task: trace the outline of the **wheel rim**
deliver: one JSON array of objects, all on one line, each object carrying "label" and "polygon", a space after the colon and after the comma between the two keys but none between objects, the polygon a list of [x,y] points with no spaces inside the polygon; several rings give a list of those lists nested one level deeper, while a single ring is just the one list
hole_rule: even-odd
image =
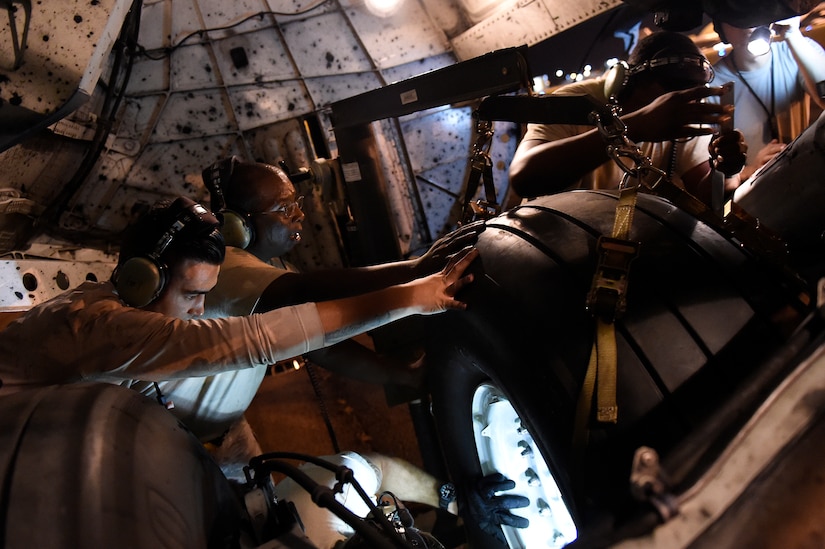
[{"label": "wheel rim", "polygon": [[516,487],[506,494],[525,495],[530,501],[529,507],[513,510],[514,514],[528,518],[530,525],[524,529],[501,526],[510,548],[560,548],[576,539],[577,535],[575,525],[553,477],[538,447],[507,397],[496,386],[486,383],[475,389],[472,408],[474,433],[476,448],[484,475],[499,472],[516,483]]}]

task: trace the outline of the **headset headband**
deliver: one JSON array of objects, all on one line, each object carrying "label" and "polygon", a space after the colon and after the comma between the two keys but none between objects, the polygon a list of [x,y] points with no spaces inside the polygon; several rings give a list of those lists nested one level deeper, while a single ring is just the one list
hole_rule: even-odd
[{"label": "headset headband", "polygon": [[224,187],[231,180],[236,165],[239,161],[237,156],[232,156],[214,163],[202,171],[202,177],[205,185],[210,192],[211,205],[212,211],[219,212],[226,209],[226,201],[224,191]]},{"label": "headset headband", "polygon": [[156,243],[150,256],[158,259],[166,250],[173,241],[175,237],[185,229],[195,229],[192,234],[207,234],[219,229],[220,223],[216,216],[199,203],[185,197],[179,197],[170,205],[169,210],[179,209],[172,222]]},{"label": "headset headband", "polygon": [[660,57],[656,57],[628,68],[628,77],[642,72],[646,70],[656,69],[672,65],[681,65],[682,67],[697,68],[701,70],[704,74],[704,83],[708,83],[713,79],[714,73],[711,63],[703,56],[691,54],[684,54]]}]

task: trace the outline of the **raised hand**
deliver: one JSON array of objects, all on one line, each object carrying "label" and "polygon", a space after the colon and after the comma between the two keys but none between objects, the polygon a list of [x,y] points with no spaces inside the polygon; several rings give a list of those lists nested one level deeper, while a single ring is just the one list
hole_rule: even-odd
[{"label": "raised hand", "polygon": [[788,34],[798,32],[800,27],[801,16],[797,16],[772,23],[770,27],[774,34],[780,39],[784,39]]},{"label": "raised hand", "polygon": [[722,95],[724,87],[714,87],[698,86],[685,90],[670,92],[660,96],[649,104],[623,117],[630,139],[637,142],[658,142],[681,138],[712,134],[715,130],[715,126],[728,120],[733,111],[733,107],[719,104],[715,102],[701,102],[708,97]]}]

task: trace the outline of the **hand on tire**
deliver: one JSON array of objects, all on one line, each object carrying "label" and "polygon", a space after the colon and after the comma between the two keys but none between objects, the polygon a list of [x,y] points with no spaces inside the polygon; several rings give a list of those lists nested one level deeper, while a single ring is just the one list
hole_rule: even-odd
[{"label": "hand on tire", "polygon": [[498,540],[502,543],[506,543],[503,533],[500,526],[504,525],[519,528],[526,528],[529,524],[529,519],[510,513],[511,509],[527,507],[530,503],[527,497],[516,495],[498,495],[497,493],[513,489],[516,483],[497,472],[468,483],[466,494],[467,510],[482,531]]}]

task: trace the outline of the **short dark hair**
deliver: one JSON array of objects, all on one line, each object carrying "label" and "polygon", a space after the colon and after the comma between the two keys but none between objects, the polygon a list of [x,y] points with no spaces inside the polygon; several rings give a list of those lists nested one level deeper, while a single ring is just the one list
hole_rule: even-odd
[{"label": "short dark hair", "polygon": [[628,66],[633,67],[648,61],[666,56],[685,55],[701,56],[702,54],[697,45],[687,36],[678,32],[668,31],[656,31],[642,38],[630,54],[628,61]]},{"label": "short dark hair", "polygon": [[711,65],[696,44],[686,35],[671,31],[658,31],[642,38],[630,54],[628,61],[628,84],[636,85],[651,80],[658,82],[669,90],[685,89],[708,83],[712,79],[713,73]]},{"label": "short dark hair", "polygon": [[223,190],[226,203],[228,207],[246,213],[254,213],[259,211],[260,192],[259,188],[265,185],[279,185],[289,180],[287,174],[280,168],[276,166],[257,162],[239,162],[233,171],[230,182],[229,180]]},{"label": "short dark hair", "polygon": [[123,231],[118,262],[119,266],[133,257],[150,256],[171,268],[185,260],[192,260],[219,266],[225,258],[225,245],[218,219],[203,206],[185,197],[179,197],[173,201],[162,201],[154,205]]}]

